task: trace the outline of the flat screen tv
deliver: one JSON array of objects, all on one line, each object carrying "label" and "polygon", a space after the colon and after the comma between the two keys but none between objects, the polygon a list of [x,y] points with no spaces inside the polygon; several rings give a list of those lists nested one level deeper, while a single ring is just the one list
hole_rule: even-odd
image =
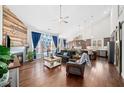
[{"label": "flat screen tv", "polygon": [[10,35],[6,35],[6,47],[9,48],[10,48],[10,44],[11,40],[9,36]]}]

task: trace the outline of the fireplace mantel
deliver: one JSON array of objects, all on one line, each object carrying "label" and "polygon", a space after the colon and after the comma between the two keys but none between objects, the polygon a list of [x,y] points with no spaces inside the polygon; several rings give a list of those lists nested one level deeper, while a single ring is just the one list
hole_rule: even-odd
[{"label": "fireplace mantel", "polygon": [[24,46],[20,47],[11,47],[10,49],[10,53],[13,54],[23,53],[23,64],[26,60],[26,47],[22,47]]}]

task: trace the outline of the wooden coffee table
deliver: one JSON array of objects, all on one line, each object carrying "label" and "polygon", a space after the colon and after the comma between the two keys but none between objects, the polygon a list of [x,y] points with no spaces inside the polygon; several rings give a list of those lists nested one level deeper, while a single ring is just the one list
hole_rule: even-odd
[{"label": "wooden coffee table", "polygon": [[58,57],[54,56],[54,58],[46,57],[44,57],[43,62],[44,66],[45,66],[51,69],[52,68],[59,66],[61,66],[61,57]]}]

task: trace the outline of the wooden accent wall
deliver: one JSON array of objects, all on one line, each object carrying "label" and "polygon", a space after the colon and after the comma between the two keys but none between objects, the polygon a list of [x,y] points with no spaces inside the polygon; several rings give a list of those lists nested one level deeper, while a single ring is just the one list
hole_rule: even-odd
[{"label": "wooden accent wall", "polygon": [[21,20],[17,18],[17,16],[13,13],[5,6],[3,6],[3,45],[5,45],[5,41],[6,35],[10,35],[9,36],[11,40],[11,47],[25,46],[23,45],[27,44],[27,28]]}]

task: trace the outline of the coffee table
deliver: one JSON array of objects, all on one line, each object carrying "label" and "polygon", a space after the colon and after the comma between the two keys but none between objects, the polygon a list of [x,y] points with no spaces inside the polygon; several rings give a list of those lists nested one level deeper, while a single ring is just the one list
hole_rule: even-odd
[{"label": "coffee table", "polygon": [[61,59],[62,61],[61,57],[57,57],[55,56],[52,58],[48,57],[44,57],[43,60],[43,62],[44,66],[45,66],[51,69],[52,68],[59,66],[61,66]]}]

